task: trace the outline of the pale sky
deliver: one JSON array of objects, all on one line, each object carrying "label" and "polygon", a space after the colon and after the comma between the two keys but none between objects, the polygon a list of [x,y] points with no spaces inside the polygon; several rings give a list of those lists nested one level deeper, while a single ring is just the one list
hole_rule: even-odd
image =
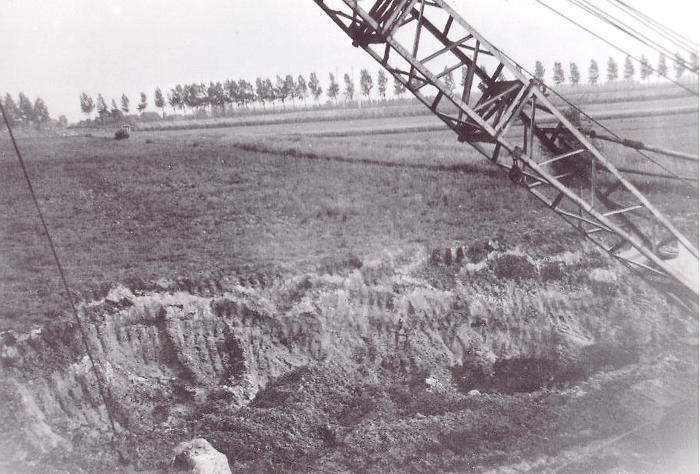
[{"label": "pale sky", "polygon": [[[369,67],[374,74],[379,67],[363,51],[352,47],[349,38],[310,0],[0,0],[0,93],[10,92],[15,96],[21,91],[33,98],[37,96],[44,98],[53,117],[64,114],[72,121],[80,118],[79,95],[83,90],[94,97],[101,91],[108,101],[126,91],[134,108],[141,90],[148,94],[151,110],[153,89],[158,85],[165,91],[178,83],[219,81],[280,75],[318,73],[325,88],[329,72],[359,74],[360,68]],[[584,76],[590,58],[596,58],[604,71],[604,63],[611,54],[621,66],[624,56],[557,17],[531,0],[451,0],[452,5],[476,28],[495,45],[530,69],[538,58],[544,62],[550,76],[552,62],[577,61]],[[630,4],[698,42],[698,7],[691,0],[627,0]],[[645,53],[656,63],[657,54],[594,21],[562,0],[546,0],[550,4],[574,16],[635,54]],[[597,4],[613,12],[606,0],[593,0]]]}]

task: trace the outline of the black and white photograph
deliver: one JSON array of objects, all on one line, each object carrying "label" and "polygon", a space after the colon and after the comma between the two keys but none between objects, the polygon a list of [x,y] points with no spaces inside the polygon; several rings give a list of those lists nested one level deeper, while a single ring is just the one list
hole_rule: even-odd
[{"label": "black and white photograph", "polygon": [[700,5],[686,0],[117,0],[0,0],[0,474],[164,473],[439,473],[694,474],[699,472],[699,88],[698,65]]}]

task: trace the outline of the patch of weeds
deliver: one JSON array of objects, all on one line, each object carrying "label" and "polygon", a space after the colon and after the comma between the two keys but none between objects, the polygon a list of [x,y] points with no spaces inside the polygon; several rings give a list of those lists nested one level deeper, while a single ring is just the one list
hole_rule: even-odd
[{"label": "patch of weeds", "polygon": [[332,275],[335,274],[340,274],[348,271],[352,271],[363,267],[363,261],[358,256],[351,252],[341,257],[325,258],[321,266],[321,272]]},{"label": "patch of weeds", "polygon": [[550,261],[543,264],[540,269],[540,276],[543,281],[558,281],[563,278],[564,274],[561,262]]},{"label": "patch of weeds", "polygon": [[499,256],[493,261],[493,270],[497,278],[503,278],[519,280],[522,279],[529,279],[537,277],[537,267],[524,256],[508,254]]},{"label": "patch of weeds", "polygon": [[478,263],[484,260],[488,255],[492,251],[496,250],[496,245],[490,240],[483,240],[475,243],[469,246],[466,252],[466,256],[471,263]]}]

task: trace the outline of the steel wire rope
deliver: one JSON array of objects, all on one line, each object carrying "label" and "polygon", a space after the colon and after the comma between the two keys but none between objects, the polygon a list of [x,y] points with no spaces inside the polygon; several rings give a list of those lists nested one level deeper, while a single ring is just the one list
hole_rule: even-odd
[{"label": "steel wire rope", "polygon": [[[667,57],[674,63],[693,74],[698,75],[697,71],[692,70],[684,60],[679,60],[674,52],[630,26],[586,0],[566,0],[570,3],[576,6],[636,40],[642,44]],[[640,60],[643,66],[645,64]]]},{"label": "steel wire rope", "polygon": [[[613,130],[601,123],[574,104],[565,97],[553,89],[545,85],[548,90],[570,107],[601,128],[615,137],[620,140],[625,140]],[[699,190],[690,183],[695,181],[693,179],[685,177],[679,175],[640,150],[632,148],[633,150],[650,162],[655,164],[675,178],[684,183],[685,183],[688,188],[694,191]],[[535,75],[530,71],[521,65],[506,53],[499,51],[502,55],[513,63],[519,69],[534,79]]]},{"label": "steel wire rope", "polygon": [[[675,44],[683,49],[687,49],[698,52],[698,44],[666,26],[623,1],[619,0],[607,0],[608,2],[614,5],[619,9],[658,32]],[[678,39],[673,40],[674,37]]]},{"label": "steel wire rope", "polygon": [[[117,454],[121,462],[125,462],[125,458],[115,444],[118,435],[115,424],[111,406],[108,400],[106,385],[101,376],[91,350],[87,333],[78,314],[64,270],[59,258],[55,245],[47,224],[30,178],[24,161],[2,102],[0,100],[0,112],[7,128],[15,153],[17,157],[32,200],[36,209],[38,216],[47,239],[49,247],[68,301],[74,318],[79,330],[82,342],[85,348],[91,367],[96,379],[100,396],[105,406],[109,423],[113,434],[112,446]],[[110,398],[112,397],[110,390]]]},{"label": "steel wire rope", "polygon": [[[612,47],[625,54],[639,63],[642,64],[641,60],[635,56],[606,39],[561,12],[540,0],[533,0],[537,3],[570,22]],[[699,96],[698,92],[687,87],[683,84],[662,73],[657,69],[649,65],[647,66],[660,76],[664,77],[668,80],[684,90],[697,97]]]}]

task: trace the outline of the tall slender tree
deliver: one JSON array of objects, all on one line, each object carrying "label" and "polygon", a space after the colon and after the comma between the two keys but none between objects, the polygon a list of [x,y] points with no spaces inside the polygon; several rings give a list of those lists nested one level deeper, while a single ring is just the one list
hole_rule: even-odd
[{"label": "tall slender tree", "polygon": [[255,86],[256,98],[259,103],[265,108],[266,103],[267,99],[267,95],[265,89],[265,80],[258,76],[255,80]]},{"label": "tall slender tree", "polygon": [[165,114],[164,109],[166,102],[162,92],[160,88],[156,88],[154,92],[154,103],[155,107],[161,109],[161,113],[165,119]]},{"label": "tall slender tree", "polygon": [[698,53],[694,51],[690,53],[689,58],[689,67],[691,71],[697,74],[699,72],[698,57]]},{"label": "tall slender tree", "polygon": [[20,110],[10,93],[6,93],[3,102],[3,106],[5,110],[7,117],[7,121],[11,127],[12,126],[16,125],[20,119]]},{"label": "tall slender tree", "polygon": [[340,91],[339,85],[336,81],[335,76],[331,73],[329,73],[329,84],[327,90],[327,96],[332,100],[337,103],[337,97]]},{"label": "tall slender tree", "polygon": [[139,113],[143,113],[144,111],[147,107],[147,97],[145,93],[146,92],[141,92],[140,95],[140,101],[138,105],[137,104],[137,109]]},{"label": "tall slender tree", "polygon": [[618,76],[618,66],[614,59],[610,56],[607,65],[607,80],[610,82],[617,80]]},{"label": "tall slender tree", "polygon": [[544,83],[546,71],[544,66],[542,62],[538,60],[535,65],[534,77],[539,81],[543,83]]},{"label": "tall slender tree", "polygon": [[380,69],[377,75],[377,90],[380,97],[382,101],[386,101],[386,96],[388,79],[384,71]]},{"label": "tall slender tree", "polygon": [[121,110],[124,114],[128,114],[130,110],[130,101],[128,97],[123,93],[121,97]]},{"label": "tall slender tree", "polygon": [[552,78],[555,85],[559,86],[565,82],[565,75],[562,63],[560,62],[555,62],[554,65]]},{"label": "tall slender tree", "polygon": [[664,77],[668,75],[668,68],[666,60],[666,56],[662,53],[660,53],[658,61],[657,69],[657,73],[659,77]]},{"label": "tall slender tree", "polygon": [[301,75],[299,75],[296,82],[296,96],[300,99],[306,104],[306,100],[309,94],[308,87],[305,78]]},{"label": "tall slender tree", "polygon": [[226,103],[229,104],[235,104],[237,105],[241,103],[240,96],[239,84],[237,80],[229,79],[224,82],[223,86],[225,91]]},{"label": "tall slender tree", "polygon": [[247,108],[249,104],[253,103],[255,99],[254,89],[252,83],[251,83],[245,79],[239,79],[238,85],[240,92],[240,103],[242,107]]},{"label": "tall slender tree", "polygon": [[372,90],[374,86],[372,78],[368,71],[365,69],[361,69],[360,74],[360,85],[361,93],[369,100],[370,95]]},{"label": "tall slender tree", "polygon": [[123,115],[118,106],[114,98],[111,101],[111,106],[110,113],[112,120],[116,120],[120,119]]},{"label": "tall slender tree", "polygon": [[627,81],[633,81],[635,74],[635,69],[634,65],[630,56],[628,55],[625,60],[623,71],[623,79]]},{"label": "tall slender tree", "polygon": [[594,59],[591,59],[589,66],[588,73],[588,83],[591,85],[597,85],[599,78],[599,74],[600,76],[598,64]]},{"label": "tall slender tree", "polygon": [[178,109],[183,112],[185,108],[185,88],[180,84],[178,84],[170,91],[168,99],[169,104],[173,109],[174,113]]},{"label": "tall slender tree", "polygon": [[309,81],[308,84],[310,92],[316,102],[318,102],[320,97],[323,92],[319,79],[316,73],[312,72],[309,77]]},{"label": "tall slender tree", "polygon": [[640,79],[644,80],[648,79],[653,73],[653,69],[649,61],[643,53],[640,58]]},{"label": "tall slender tree", "polygon": [[393,91],[394,95],[400,98],[405,94],[406,90],[406,88],[404,84],[395,77],[394,76],[393,87]]},{"label": "tall slender tree", "polygon": [[688,68],[684,57],[680,53],[676,53],[675,56],[674,66],[676,79],[680,79],[684,73]]},{"label": "tall slender tree", "polygon": [[214,114],[220,115],[224,115],[227,102],[228,102],[226,92],[224,87],[220,80],[216,82],[210,82],[210,83],[207,89],[207,100]]},{"label": "tall slender tree", "polygon": [[287,74],[284,79],[284,89],[287,98],[291,99],[294,106],[297,95],[296,84],[292,75],[291,74]]},{"label": "tall slender tree", "polygon": [[346,73],[344,76],[344,94],[346,101],[353,101],[355,92],[355,87],[354,80]]},{"label": "tall slender tree", "polygon": [[283,107],[288,96],[289,91],[287,90],[285,81],[283,77],[277,75],[276,77],[275,88],[274,88],[276,100],[280,101]]},{"label": "tall slender tree", "polygon": [[33,105],[31,101],[24,93],[20,92],[18,97],[20,114],[20,123],[23,125],[28,125],[32,123],[35,119],[34,114],[34,109]]},{"label": "tall slender tree", "polygon": [[38,97],[35,100],[33,107],[33,118],[37,126],[41,127],[48,123],[50,119],[50,115],[46,104],[42,98]]},{"label": "tall slender tree", "polygon": [[88,120],[95,108],[94,100],[84,92],[80,96],[80,103],[81,111],[87,116]]},{"label": "tall slender tree", "polygon": [[96,109],[99,117],[102,122],[109,116],[109,110],[106,102],[104,98],[99,92],[96,101]]},{"label": "tall slender tree", "polygon": [[264,81],[264,86],[265,96],[268,103],[272,103],[274,107],[274,101],[276,100],[275,89],[275,88],[270,78],[266,78]]},{"label": "tall slender tree", "polygon": [[580,81],[580,73],[577,65],[575,62],[571,62],[569,66],[569,82],[574,86],[578,85]]}]

